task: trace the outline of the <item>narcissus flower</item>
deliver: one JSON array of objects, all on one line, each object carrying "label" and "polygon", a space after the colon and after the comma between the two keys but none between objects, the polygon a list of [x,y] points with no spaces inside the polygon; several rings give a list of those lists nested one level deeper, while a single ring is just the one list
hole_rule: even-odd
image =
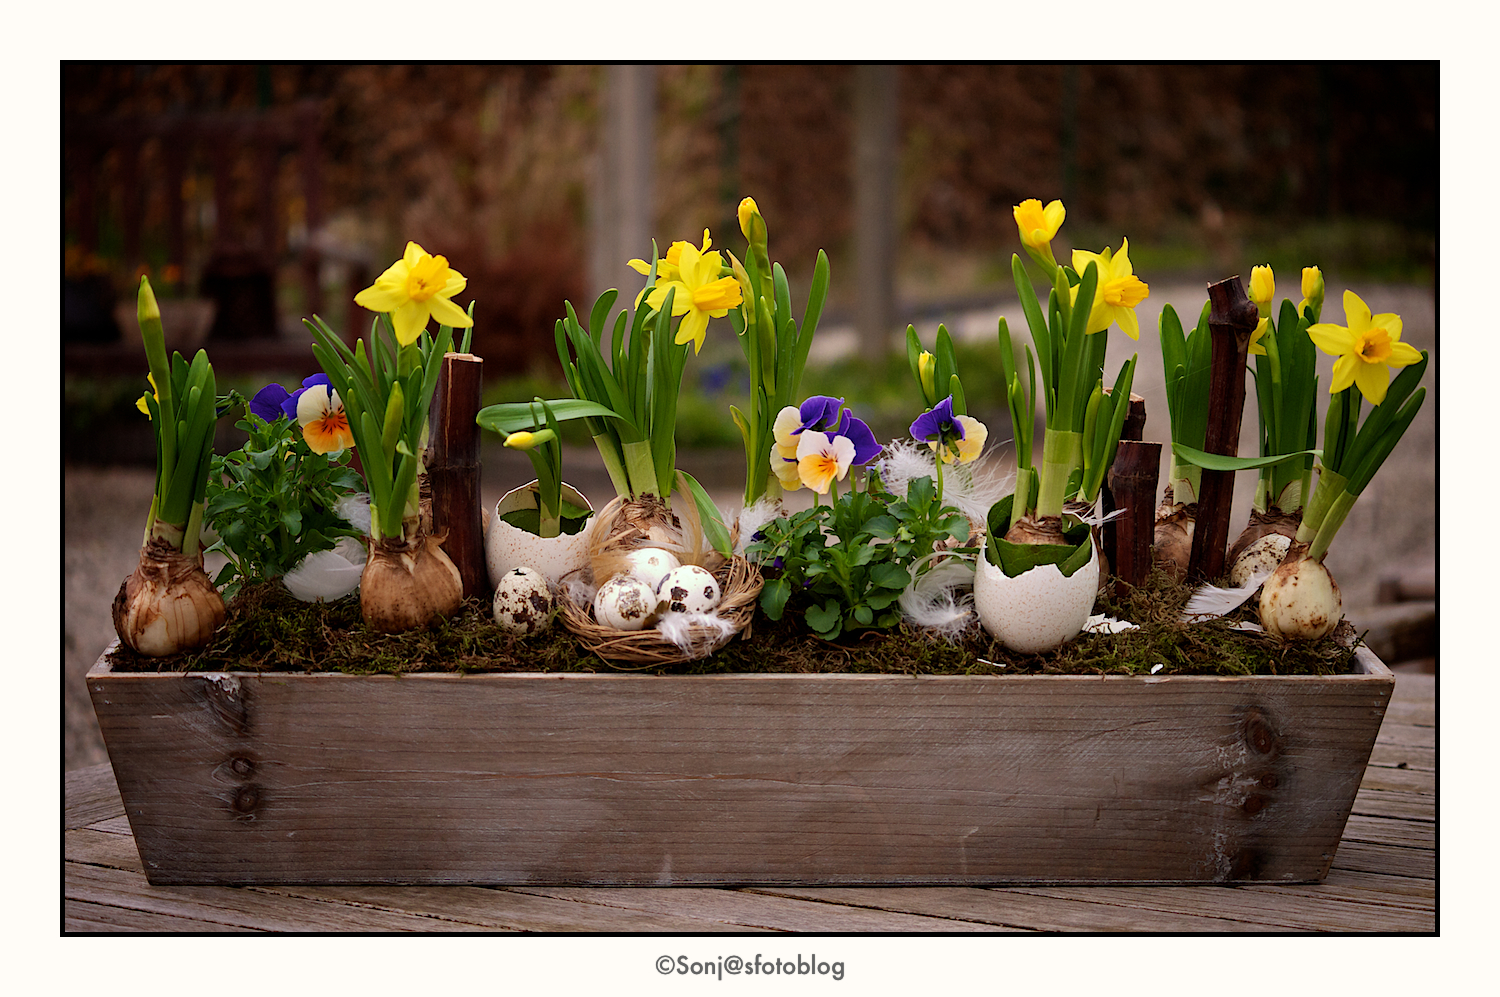
[{"label": "narcissus flower", "polygon": [[[146,396],[144,395],[137,399],[136,406],[142,413],[150,417],[150,411],[146,401]],[[148,381],[151,387],[151,397],[159,401],[159,393],[156,388],[153,376],[148,373]]]},{"label": "narcissus flower", "polygon": [[[680,276],[680,260],[683,249],[690,246],[689,242],[678,240],[670,245],[664,257],[657,261],[657,284],[678,280]],[[643,275],[650,275],[650,266],[648,262],[638,258],[627,262],[628,266]],[[703,244],[699,252],[706,253],[712,244],[709,231],[706,227],[703,234]]]},{"label": "narcissus flower", "polygon": [[1055,261],[1050,244],[1065,220],[1065,209],[1060,200],[1053,200],[1044,207],[1039,199],[1027,199],[1013,207],[1013,215],[1017,224],[1020,240],[1025,248],[1036,258],[1055,267]]},{"label": "narcissus flower", "polygon": [[749,242],[754,242],[753,219],[760,212],[754,199],[746,196],[739,204],[737,213],[739,223],[742,233]]},{"label": "narcissus flower", "polygon": [[808,430],[801,434],[798,447],[798,466],[800,479],[803,484],[819,494],[827,494],[834,479],[843,480],[855,456],[855,444],[846,437]]},{"label": "narcissus flower", "polygon": [[293,416],[301,427],[304,439],[313,452],[321,454],[336,453],[355,445],[342,401],[337,392],[329,385],[327,375],[319,374],[304,380],[304,387],[284,403],[283,409],[290,408]]},{"label": "narcissus flower", "polygon": [[1391,368],[1407,366],[1420,360],[1421,354],[1409,344],[1401,342],[1402,322],[1399,316],[1391,313],[1372,315],[1367,305],[1352,290],[1345,290],[1343,300],[1348,326],[1320,323],[1308,327],[1309,338],[1323,351],[1338,358],[1334,365],[1330,393],[1338,393],[1355,383],[1365,399],[1373,405],[1383,401],[1387,392]]},{"label": "narcissus flower", "polygon": [[384,272],[372,286],[361,291],[354,298],[356,304],[373,311],[390,313],[398,342],[405,347],[417,340],[431,318],[435,316],[440,324],[455,328],[468,328],[473,322],[466,313],[449,299],[466,288],[466,279],[458,272],[450,268],[445,257],[430,255],[414,242],[408,242],[403,257]]},{"label": "narcissus flower", "polygon": [[534,431],[520,431],[508,434],[503,445],[509,448],[521,450],[529,450],[539,445],[556,440],[556,434],[550,429],[541,429]]},{"label": "narcissus flower", "polygon": [[[1098,281],[1086,329],[1087,334],[1105,331],[1111,323],[1116,323],[1133,339],[1139,340],[1139,328],[1134,308],[1149,295],[1149,286],[1133,274],[1133,268],[1128,256],[1128,239],[1123,239],[1121,249],[1116,255],[1107,247],[1099,254],[1074,249],[1072,256],[1072,267],[1081,277],[1090,261],[1097,265]],[[1078,289],[1076,285],[1072,290],[1072,298],[1076,302]]]},{"label": "narcissus flower", "polygon": [[720,276],[724,266],[721,256],[717,251],[707,251],[711,242],[706,228],[702,249],[681,242],[676,276],[664,278],[658,268],[658,280],[646,299],[652,308],[661,308],[669,289],[675,289],[672,312],[673,316],[682,316],[675,338],[676,344],[693,343],[695,353],[701,350],[709,319],[724,317],[730,308],[738,306],[742,300],[741,286],[734,276]]},{"label": "narcissus flower", "polygon": [[1275,282],[1273,270],[1269,265],[1257,265],[1252,268],[1249,291],[1249,298],[1257,307],[1262,315],[1266,315],[1273,304],[1275,291]]}]

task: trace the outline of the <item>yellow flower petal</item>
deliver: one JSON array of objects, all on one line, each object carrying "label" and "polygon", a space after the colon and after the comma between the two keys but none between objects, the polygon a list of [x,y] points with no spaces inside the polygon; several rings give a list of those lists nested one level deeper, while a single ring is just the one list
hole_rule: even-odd
[{"label": "yellow flower petal", "polygon": [[409,300],[396,308],[392,313],[392,319],[397,341],[402,347],[415,343],[426,326],[430,313],[427,303]]},{"label": "yellow flower petal", "polygon": [[450,300],[444,297],[433,297],[426,303],[430,308],[431,314],[440,324],[455,328],[467,328],[472,326],[473,321],[464,310]]},{"label": "yellow flower petal", "polygon": [[1355,361],[1353,378],[1361,393],[1372,405],[1379,405],[1384,399],[1388,390],[1390,370],[1384,363],[1362,363]]},{"label": "yellow flower petal", "polygon": [[1357,348],[1357,338],[1348,328],[1330,323],[1318,323],[1308,327],[1308,335],[1318,348],[1331,355],[1346,355]]},{"label": "yellow flower petal", "polygon": [[1337,393],[1348,388],[1355,381],[1355,370],[1357,366],[1365,366],[1352,354],[1345,354],[1336,361],[1333,368],[1330,393]]},{"label": "yellow flower petal", "polygon": [[413,241],[408,241],[404,252],[402,261],[409,268],[415,267],[421,261],[423,257],[429,255],[417,244]]},{"label": "yellow flower petal", "polygon": [[1346,290],[1343,298],[1348,328],[1351,332],[1358,333],[1368,328],[1371,324],[1372,315],[1367,305],[1351,290]]},{"label": "yellow flower petal", "polygon": [[1418,362],[1421,358],[1420,351],[1406,342],[1393,342],[1391,349],[1391,354],[1384,362],[1391,367],[1406,366]]},{"label": "yellow flower petal", "polygon": [[693,342],[695,355],[699,352],[706,337],[706,330],[709,319],[708,313],[696,310],[689,310],[680,322],[674,341],[679,345],[689,342]]},{"label": "yellow flower petal", "polygon": [[792,432],[801,425],[800,410],[795,406],[786,406],[778,414],[773,423],[773,436],[778,445],[791,447],[794,451],[799,441],[798,436]]}]

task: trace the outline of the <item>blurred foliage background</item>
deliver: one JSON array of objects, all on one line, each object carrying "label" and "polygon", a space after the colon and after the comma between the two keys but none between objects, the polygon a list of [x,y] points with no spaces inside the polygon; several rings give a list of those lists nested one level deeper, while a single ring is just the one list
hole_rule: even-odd
[{"label": "blurred foliage background", "polygon": [[[602,67],[558,65],[63,64],[65,291],[130,300],[140,272],[149,273],[167,296],[202,296],[216,234],[233,222],[253,230],[271,210],[274,310],[267,339],[305,342],[309,258],[321,314],[339,329],[353,293],[415,240],[464,271],[479,309],[474,350],[487,358],[491,400],[558,392],[551,330],[566,298],[579,303],[587,292],[589,234],[596,189],[605,75]],[[902,311],[938,302],[998,300],[1009,292],[1009,259],[1016,246],[1011,207],[1025,197],[1062,198],[1068,207],[1068,244],[1096,248],[1129,235],[1137,273],[1215,278],[1267,261],[1290,280],[1309,260],[1342,277],[1432,285],[1436,268],[1438,64],[1260,63],[1249,65],[904,65],[898,68],[897,299]],[[655,72],[653,235],[663,244],[711,229],[719,246],[740,244],[733,210],[742,196],[753,194],[770,225],[772,253],[804,290],[819,247],[829,252],[834,280],[825,326],[847,320],[853,309],[853,65],[660,65]],[[174,149],[170,137],[146,138],[130,163],[100,133],[205,115],[237,120],[305,110],[316,123],[317,191],[311,194],[296,144],[269,158],[248,147]],[[69,352],[64,377],[69,459],[140,460],[124,440],[97,443],[101,423],[130,421],[145,371],[122,377],[73,363]],[[680,424],[680,445],[740,445],[724,410],[744,373],[735,347],[726,341],[692,366]],[[878,409],[881,395],[907,391],[904,360],[853,358],[816,372],[815,390],[859,395]],[[166,223],[180,197],[186,242],[175,248]],[[181,190],[166,183],[173,154],[180,158]],[[271,371],[230,381],[253,392]],[[974,355],[974,380],[990,366]]]}]

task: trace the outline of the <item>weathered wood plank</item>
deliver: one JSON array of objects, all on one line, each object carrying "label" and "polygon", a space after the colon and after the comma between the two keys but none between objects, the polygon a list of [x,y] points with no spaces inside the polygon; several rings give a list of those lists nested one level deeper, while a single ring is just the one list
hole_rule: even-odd
[{"label": "weathered wood plank", "polygon": [[1356,797],[1353,814],[1371,817],[1384,817],[1408,820],[1435,821],[1435,799],[1433,795],[1387,790],[1368,789],[1364,783]]},{"label": "weathered wood plank", "polygon": [[145,875],[133,838],[128,836],[104,832],[91,828],[66,830],[64,841],[66,862],[77,862],[128,871]]},{"label": "weathered wood plank", "polygon": [[331,886],[325,887],[269,886],[246,888],[285,895],[358,904],[438,919],[456,919],[510,930],[556,932],[671,932],[675,933],[740,932],[759,930],[749,926],[699,917],[667,907],[663,912],[641,909],[630,909],[571,899],[561,899],[508,888],[452,886]]},{"label": "weathered wood plank", "polygon": [[1430,818],[1426,820],[1404,820],[1358,815],[1352,815],[1346,826],[1343,840],[1391,845],[1408,848],[1431,850],[1435,848],[1435,825]]},{"label": "weathered wood plank", "polygon": [[1393,684],[1389,673],[1317,678],[940,677],[739,675],[676,677],[589,675],[112,675],[105,665],[88,678],[102,729],[116,759],[132,826],[153,882],[791,884],[1311,880],[1326,872]]},{"label": "weathered wood plank", "polygon": [[1350,840],[1345,840],[1340,846],[1333,869],[1406,876],[1418,880],[1431,881],[1435,879],[1435,853],[1428,850]]},{"label": "weathered wood plank", "polygon": [[1379,744],[1406,747],[1436,748],[1436,729],[1432,727],[1397,723],[1383,725],[1376,740]]},{"label": "weathered wood plank", "polygon": [[65,829],[85,826],[107,818],[124,815],[125,811],[111,766],[107,763],[67,772],[65,778],[65,801],[63,825]]},{"label": "weathered wood plank", "polygon": [[1388,706],[1384,723],[1390,725],[1397,724],[1430,727],[1435,726],[1435,704],[1430,696],[1420,699],[1411,699],[1393,700]]},{"label": "weathered wood plank", "polygon": [[1430,747],[1418,747],[1377,742],[1372,748],[1369,765],[1433,772],[1436,766],[1435,749]]},{"label": "weathered wood plank", "polygon": [[1243,920],[1230,908],[1211,915],[1182,915],[1158,912],[1147,915],[1140,910],[1086,899],[1061,899],[1001,888],[929,887],[925,888],[841,887],[756,887],[754,892],[777,896],[792,896],[820,902],[985,923],[997,931],[1084,931],[1219,932],[1268,931],[1277,925]]},{"label": "weathered wood plank", "polygon": [[681,887],[654,889],[595,887],[509,887],[512,891],[634,910],[686,913],[698,918],[770,930],[832,932],[837,933],[863,931],[896,932],[985,932],[997,930],[996,926],[947,917],[919,916],[810,901],[758,891]]},{"label": "weathered wood plank", "polygon": [[131,836],[133,835],[127,816],[121,815],[92,823],[87,825],[88,829],[111,834]]},{"label": "weathered wood plank", "polygon": [[1435,795],[1435,772],[1430,769],[1396,768],[1371,764],[1367,769],[1361,784],[1361,791],[1393,791],[1431,796]]},{"label": "weathered wood plank", "polygon": [[161,933],[258,932],[262,929],[131,909],[117,906],[67,899],[64,903],[64,933],[134,933],[138,932]]},{"label": "weathered wood plank", "polygon": [[276,931],[489,931],[485,926],[375,910],[344,904],[204,886],[149,886],[138,874],[79,863],[65,864],[65,899],[69,899],[231,926]]},{"label": "weathered wood plank", "polygon": [[1281,895],[1321,897],[1325,899],[1349,900],[1376,905],[1407,907],[1420,910],[1433,910],[1435,906],[1435,882],[1428,880],[1339,869],[1335,868],[1322,884],[1245,884],[1236,888],[1243,890],[1268,891]]},{"label": "weathered wood plank", "polygon": [[1059,898],[1118,904],[1122,907],[1198,916],[1213,916],[1225,910],[1233,910],[1237,917],[1251,918],[1285,929],[1312,931],[1433,931],[1435,916],[1430,912],[1372,904],[1227,887],[1206,886],[1193,888],[1145,887],[1026,887],[1014,891]]}]

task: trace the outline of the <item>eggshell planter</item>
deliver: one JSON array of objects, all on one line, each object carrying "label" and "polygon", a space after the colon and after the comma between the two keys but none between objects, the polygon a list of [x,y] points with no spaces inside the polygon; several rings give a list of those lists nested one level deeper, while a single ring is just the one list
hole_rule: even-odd
[{"label": "eggshell planter", "polygon": [[[521,510],[539,508],[534,481],[506,493],[497,503],[490,520],[485,539],[486,558],[491,587],[496,586],[503,575],[515,567],[531,567],[542,573],[554,588],[563,576],[584,566],[588,560],[588,539],[592,522],[577,534],[542,538],[513,526],[502,519],[502,515]],[[592,510],[592,506],[585,497],[570,485],[563,483],[561,487],[562,498],[580,507]]]},{"label": "eggshell planter", "polygon": [[1080,633],[1092,611],[1098,591],[1099,577],[1098,551],[1091,543],[1090,560],[1070,576],[1065,576],[1057,565],[1040,565],[1011,578],[988,560],[986,548],[982,545],[978,556],[974,589],[976,611],[984,628],[1011,650],[1023,653],[1036,653],[1053,649]]}]

